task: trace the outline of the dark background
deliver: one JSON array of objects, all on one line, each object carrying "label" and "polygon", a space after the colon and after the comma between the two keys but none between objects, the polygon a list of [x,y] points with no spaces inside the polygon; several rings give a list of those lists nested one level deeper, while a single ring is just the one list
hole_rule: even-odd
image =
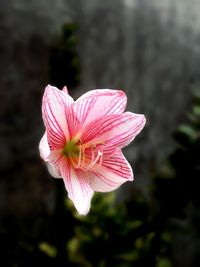
[{"label": "dark background", "polygon": [[[47,266],[102,266],[167,267],[200,267],[199,255],[200,251],[199,227],[200,215],[199,208],[200,148],[200,25],[199,16],[200,4],[196,0],[189,1],[178,0],[170,1],[142,0],[76,1],[68,0],[52,1],[0,0],[0,114],[1,118],[0,137],[0,244],[0,265],[4,267],[33,266],[40,264]],[[123,151],[132,165],[136,179],[133,183],[127,183],[114,193],[109,194],[95,195],[90,213],[86,218],[78,217],[69,201],[62,182],[51,178],[39,156],[38,145],[44,130],[41,115],[41,101],[45,86],[49,83],[60,88],[64,85],[68,86],[70,94],[76,98],[83,93],[93,88],[105,88],[122,89],[128,94],[128,110],[137,113],[144,113],[147,119],[147,125],[135,142]]]}]

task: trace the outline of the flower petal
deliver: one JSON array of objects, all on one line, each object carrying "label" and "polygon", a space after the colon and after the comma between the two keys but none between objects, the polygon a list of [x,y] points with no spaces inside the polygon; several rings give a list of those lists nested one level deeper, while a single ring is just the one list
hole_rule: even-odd
[{"label": "flower petal", "polygon": [[133,179],[133,174],[132,169],[130,165],[126,159],[121,151],[122,150],[118,150],[114,151],[111,157],[108,157],[104,159],[101,167],[97,168],[93,172],[91,175],[90,181],[90,185],[93,190],[99,192],[107,192],[112,191],[116,189],[122,184],[127,181],[132,181]]},{"label": "flower petal", "polygon": [[84,172],[80,170],[75,170],[70,164],[66,158],[64,158],[60,167],[61,175],[62,175],[68,195],[68,196],[72,201],[79,214],[84,215],[86,215],[89,211],[90,207],[91,199],[93,195],[93,191],[89,185],[88,181],[87,180],[87,173]]},{"label": "flower petal", "polygon": [[68,91],[67,86],[64,86],[62,90],[64,92],[67,94],[69,94]]},{"label": "flower petal", "polygon": [[73,103],[73,99],[63,91],[59,90],[55,87],[48,85],[45,90],[45,92],[43,98],[42,108],[43,118],[47,131],[47,136],[50,149],[60,149],[65,143],[66,139],[69,139],[69,130],[66,117],[66,112],[71,109],[71,104]]},{"label": "flower petal", "polygon": [[85,127],[81,137],[82,143],[102,144],[103,151],[107,153],[111,153],[116,147],[122,148],[130,143],[137,136],[144,126],[146,121],[144,115],[131,113],[132,112],[126,112],[122,114],[111,115],[101,118],[89,124]]},{"label": "flower petal", "polygon": [[61,151],[57,150],[52,150],[54,151],[51,151],[47,159],[48,163],[47,161],[47,167],[50,174],[52,176],[55,178],[62,178],[60,170],[60,167],[59,167],[63,159],[63,155],[62,155]]},{"label": "flower petal", "polygon": [[47,134],[46,131],[40,141],[39,145],[39,149],[41,158],[45,161],[48,161],[48,157],[50,153],[50,149],[48,144],[47,135]]},{"label": "flower petal", "polygon": [[98,90],[93,90],[86,93],[76,100],[74,104],[74,110],[77,115],[79,120],[81,124],[86,124],[100,117],[111,114],[120,114],[124,112],[126,106],[127,100],[127,98],[124,92],[119,90],[101,89],[96,89]]},{"label": "flower petal", "polygon": [[57,166],[52,164],[49,162],[48,161],[47,166],[48,170],[51,176],[55,178],[62,178],[61,174],[58,167]]},{"label": "flower petal", "polygon": [[62,178],[59,169],[59,164],[62,158],[62,153],[61,155],[60,151],[50,151],[50,149],[48,144],[47,135],[47,134],[46,131],[42,138],[39,145],[40,155],[43,160],[47,162],[47,167],[50,174],[52,176],[55,178]]}]

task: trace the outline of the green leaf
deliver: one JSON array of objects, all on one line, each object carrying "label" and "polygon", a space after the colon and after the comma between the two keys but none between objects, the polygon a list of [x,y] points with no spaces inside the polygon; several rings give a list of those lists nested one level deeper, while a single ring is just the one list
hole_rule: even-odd
[{"label": "green leaf", "polygon": [[197,135],[196,131],[190,126],[188,125],[181,125],[178,130],[179,132],[185,135],[191,137],[189,138],[195,139]]},{"label": "green leaf", "polygon": [[46,254],[50,257],[52,257],[52,258],[56,256],[57,254],[57,249],[53,246],[46,242],[41,242],[41,244],[40,242],[38,246],[39,250],[40,250]]},{"label": "green leaf", "polygon": [[172,267],[172,265],[170,261],[168,260],[170,259],[162,258],[164,259],[159,259],[156,265],[156,267]]},{"label": "green leaf", "polygon": [[192,111],[193,111],[194,114],[198,116],[200,116],[200,106],[194,106]]}]

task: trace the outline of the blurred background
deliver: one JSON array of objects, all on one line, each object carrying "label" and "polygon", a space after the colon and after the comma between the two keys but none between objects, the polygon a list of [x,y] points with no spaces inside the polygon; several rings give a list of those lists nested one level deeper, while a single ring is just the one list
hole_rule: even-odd
[{"label": "blurred background", "polygon": [[[23,267],[41,265],[51,267],[77,266],[94,267],[196,267],[200,266],[200,216],[199,193],[200,163],[200,2],[196,0],[106,0],[56,0],[0,0],[0,114],[1,118],[0,135],[0,266],[5,267]],[[128,110],[137,113],[144,113],[147,119],[147,125],[135,142],[124,150],[136,177],[134,182],[125,184],[115,192],[95,195],[90,213],[87,217],[79,217],[67,196],[62,181],[51,178],[39,156],[38,145],[44,130],[41,114],[41,101],[45,86],[49,83],[60,88],[67,85],[72,96],[76,98],[90,89],[99,88],[123,89],[128,96]]]}]

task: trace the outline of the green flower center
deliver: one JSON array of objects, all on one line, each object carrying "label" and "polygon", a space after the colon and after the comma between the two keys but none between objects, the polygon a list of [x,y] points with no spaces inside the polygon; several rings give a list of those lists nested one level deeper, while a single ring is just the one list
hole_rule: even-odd
[{"label": "green flower center", "polygon": [[70,160],[70,162],[75,169],[81,169],[85,171],[87,171],[96,166],[96,167],[101,166],[103,158],[103,153],[101,147],[97,147],[98,144],[102,145],[103,143],[102,142],[98,142],[95,144],[90,143],[84,144],[82,144],[82,142],[80,138],[76,136],[77,137],[74,137],[66,143],[62,151],[62,154]]},{"label": "green flower center", "polygon": [[79,153],[80,149],[78,144],[76,144],[78,143],[72,140],[71,140],[67,142],[64,147],[62,152],[65,156],[70,157],[79,157]]}]

